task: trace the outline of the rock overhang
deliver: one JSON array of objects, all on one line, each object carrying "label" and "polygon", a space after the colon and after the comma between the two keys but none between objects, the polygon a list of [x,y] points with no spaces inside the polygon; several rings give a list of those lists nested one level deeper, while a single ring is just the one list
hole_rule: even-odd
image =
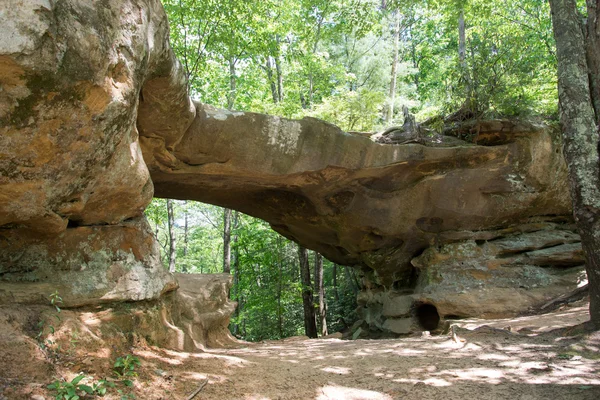
[{"label": "rock overhang", "polygon": [[[310,118],[297,121],[254,113],[226,111],[191,101],[184,72],[169,46],[167,20],[159,0],[74,1],[10,0],[10,12],[1,15],[2,27],[20,26],[0,45],[0,243],[4,257],[0,267],[2,279],[30,273],[31,263],[26,263],[27,245],[57,246],[55,235],[72,235],[77,228],[87,227],[93,235],[109,227],[135,226],[136,233],[153,241],[139,217],[154,194],[163,197],[197,200],[237,209],[270,222],[275,230],[341,264],[363,266],[361,305],[379,309],[407,290],[415,304],[435,303],[442,316],[453,312],[452,304],[468,304],[472,313],[484,313],[493,300],[503,305],[518,289],[509,285],[479,303],[473,298],[452,297],[447,291],[428,290],[435,281],[424,279],[440,271],[458,282],[467,278],[474,292],[481,276],[439,261],[439,253],[444,246],[476,244],[464,262],[495,268],[497,256],[490,256],[490,248],[508,247],[506,240],[530,242],[527,254],[513,260],[516,267],[560,289],[558,274],[546,279],[540,268],[555,267],[574,254],[572,247],[561,252],[560,245],[577,247],[576,233],[570,227],[570,200],[559,136],[554,128],[519,121],[474,121],[450,127],[442,134],[416,143],[394,144],[394,135],[379,138],[388,144],[376,143],[363,135],[348,134],[333,125]],[[156,280],[151,294],[129,293],[131,299],[154,298],[172,285],[173,278],[160,273],[143,277]],[[135,257],[122,268],[158,271],[159,263],[154,257]],[[521,309],[545,297],[542,288],[535,299],[525,291],[519,295]],[[384,327],[386,318],[407,317],[370,314],[371,326]],[[107,257],[103,272],[117,278],[112,259]],[[557,231],[564,232],[563,241],[545,240]],[[71,252],[72,261],[80,260],[86,252]],[[540,261],[532,266],[522,261],[535,256]],[[527,236],[528,232],[541,232],[535,241]],[[152,254],[150,243],[138,245]],[[490,257],[481,260],[478,248]],[[427,254],[434,260],[422,266]],[[32,280],[45,281],[31,273]]]}]

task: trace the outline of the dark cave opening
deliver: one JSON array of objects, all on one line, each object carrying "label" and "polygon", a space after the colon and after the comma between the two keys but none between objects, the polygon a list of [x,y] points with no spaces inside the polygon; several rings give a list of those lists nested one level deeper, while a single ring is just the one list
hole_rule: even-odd
[{"label": "dark cave opening", "polygon": [[421,303],[416,306],[415,310],[415,314],[418,321],[420,325],[423,330],[432,331],[437,329],[440,321],[440,317],[438,313],[437,309],[434,305],[425,303]]}]

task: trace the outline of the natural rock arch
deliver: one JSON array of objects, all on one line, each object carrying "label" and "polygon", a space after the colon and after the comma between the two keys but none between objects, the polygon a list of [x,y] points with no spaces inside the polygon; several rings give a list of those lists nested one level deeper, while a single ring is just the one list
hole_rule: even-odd
[{"label": "natural rock arch", "polygon": [[565,274],[560,269],[584,264],[579,242],[571,222],[565,167],[555,130],[544,126],[506,121],[479,122],[455,128],[453,136],[437,136],[426,143],[397,145],[376,143],[363,135],[345,133],[331,124],[308,118],[296,121],[265,115],[219,110],[190,100],[184,75],[169,46],[167,20],[159,0],[118,0],[99,2],[29,0],[15,3],[0,23],[12,33],[0,45],[0,206],[0,300],[4,302],[40,303],[49,289],[60,288],[67,305],[75,306],[126,300],[152,300],[177,287],[174,278],[160,267],[156,245],[141,215],[154,191],[157,196],[204,201],[236,209],[269,221],[275,230],[341,264],[363,267],[362,318],[373,328],[402,333],[413,330],[413,304],[420,302],[434,305],[440,315],[504,315],[518,313],[576,285],[580,268]]}]

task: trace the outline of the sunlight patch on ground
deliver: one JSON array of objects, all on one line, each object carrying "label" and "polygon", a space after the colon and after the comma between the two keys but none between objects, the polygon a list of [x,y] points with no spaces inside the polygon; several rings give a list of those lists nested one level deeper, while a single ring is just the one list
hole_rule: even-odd
[{"label": "sunlight patch on ground", "polygon": [[[589,321],[589,310],[587,306],[572,308],[567,312],[555,313],[544,315],[527,316],[512,318],[499,319],[492,321],[480,319],[468,319],[457,321],[457,325],[465,329],[473,330],[479,327],[483,324],[493,327],[503,329],[510,325],[514,332],[524,328],[533,328],[531,332],[538,333],[573,325],[577,323],[583,323]],[[570,318],[561,318],[566,316]],[[540,324],[540,321],[545,323]]]},{"label": "sunlight patch on ground", "polygon": [[449,382],[443,379],[439,378],[429,378],[423,381],[423,383],[424,383],[431,386],[440,387],[445,387],[453,385]]},{"label": "sunlight patch on ground", "polygon": [[347,400],[392,400],[392,398],[388,395],[373,391],[355,388],[331,385],[329,385],[318,389],[316,400],[338,400],[342,399]]},{"label": "sunlight patch on ground", "polygon": [[487,354],[481,354],[477,356],[477,359],[484,360],[506,361],[517,361],[518,365],[518,361],[513,358],[515,357],[506,356],[508,355],[489,353],[485,353]]},{"label": "sunlight patch on ground", "polygon": [[395,351],[394,353],[400,355],[406,356],[417,355],[421,355],[426,353],[427,352],[423,350],[411,349],[407,349],[409,348],[405,349],[400,349]]},{"label": "sunlight patch on ground", "polygon": [[235,356],[223,355],[210,353],[206,352],[207,353],[196,353],[192,355],[194,358],[207,359],[217,359],[225,361],[229,365],[239,365],[237,366],[246,365],[251,365],[256,363]]},{"label": "sunlight patch on ground", "polygon": [[413,374],[424,373],[429,373],[434,372],[438,369],[437,368],[435,365],[432,365],[424,367],[412,368],[408,371]]},{"label": "sunlight patch on ground", "polygon": [[326,368],[321,368],[322,371],[327,372],[328,372],[340,375],[346,375],[351,373],[352,372],[350,368],[342,367],[324,367]]},{"label": "sunlight patch on ground", "polygon": [[173,365],[181,365],[183,361],[181,361],[188,357],[176,357],[180,359],[171,358],[174,357],[172,354],[169,354],[169,357],[165,357],[161,356],[155,352],[143,350],[144,351],[137,351],[136,354],[146,359],[154,359],[159,360],[162,362]]}]

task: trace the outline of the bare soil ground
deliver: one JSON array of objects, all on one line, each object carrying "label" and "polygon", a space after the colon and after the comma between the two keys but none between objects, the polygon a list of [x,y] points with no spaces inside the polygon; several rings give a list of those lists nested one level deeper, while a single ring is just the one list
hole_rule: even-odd
[{"label": "bare soil ground", "polygon": [[[493,399],[600,399],[600,333],[585,333],[577,328],[568,328],[587,320],[587,304],[579,303],[549,314],[506,320],[457,320],[457,335],[417,336],[398,339],[345,341],[337,339],[309,340],[303,337],[259,343],[241,343],[238,348],[209,350],[203,353],[176,352],[136,343],[129,350],[142,361],[132,389],[123,389],[123,394],[134,393],[137,399],[186,399],[207,380],[207,384],[193,399],[243,399],[247,400],[286,399],[425,399],[466,400]],[[88,381],[110,375],[112,359],[118,350],[108,345],[104,348],[77,349],[75,353],[52,361],[47,373],[35,373],[27,368],[29,359],[0,359],[0,399],[52,399],[52,392],[45,389],[53,378],[72,379],[80,371],[91,377]],[[121,399],[114,389],[104,399]],[[15,374],[20,369],[30,375]]]}]

